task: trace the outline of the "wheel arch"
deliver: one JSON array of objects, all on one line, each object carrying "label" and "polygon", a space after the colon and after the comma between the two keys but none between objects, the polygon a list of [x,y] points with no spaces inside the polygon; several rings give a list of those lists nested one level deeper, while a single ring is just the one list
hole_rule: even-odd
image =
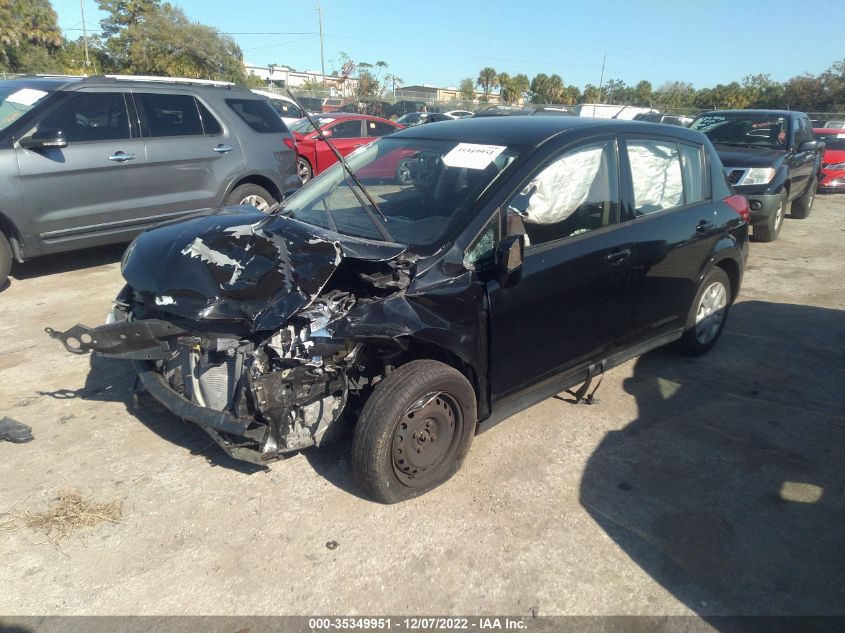
[{"label": "wheel arch", "polygon": [[12,221],[0,211],[0,232],[9,240],[12,250],[13,256],[18,262],[22,262],[23,260],[20,235],[16,227]]},{"label": "wheel arch", "polygon": [[391,365],[395,368],[416,360],[432,360],[441,362],[458,370],[468,381],[472,387],[476,397],[477,419],[481,420],[489,410],[487,391],[486,387],[472,363],[458,354],[453,350],[431,341],[415,337],[407,337],[402,339],[394,354],[385,357],[383,344],[383,340],[366,343],[371,349],[380,348],[380,352],[371,355],[384,358],[385,365]]},{"label": "wheel arch", "polygon": [[282,200],[282,193],[276,183],[271,179],[260,174],[248,174],[248,175],[235,179],[225,193],[224,200],[239,186],[246,184],[254,184],[267,190],[275,199],[278,202]]}]

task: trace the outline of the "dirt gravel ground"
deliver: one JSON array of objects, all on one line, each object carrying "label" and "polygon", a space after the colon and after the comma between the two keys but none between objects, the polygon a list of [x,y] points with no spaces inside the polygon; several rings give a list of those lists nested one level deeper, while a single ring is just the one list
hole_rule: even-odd
[{"label": "dirt gravel ground", "polygon": [[[27,444],[0,443],[0,514],[0,587],[0,614],[529,614],[806,614],[844,614],[845,436],[845,280],[845,198],[821,195],[809,220],[787,219],[779,242],[753,245],[740,302],[733,307],[722,341],[708,356],[690,361],[660,349],[607,373],[596,406],[576,406],[553,397],[477,437],[463,469],[446,485],[418,499],[388,508],[366,500],[350,475],[349,442],[327,450],[304,452],[263,470],[228,459],[201,430],[167,415],[131,409],[132,377],[120,362],[71,355],[44,334],[44,328],[101,323],[121,284],[118,247],[17,265],[0,301],[0,413],[31,425],[36,439]],[[43,512],[62,488],[76,489],[99,504],[120,499],[123,519],[81,529],[57,546],[13,517],[27,511]]]}]

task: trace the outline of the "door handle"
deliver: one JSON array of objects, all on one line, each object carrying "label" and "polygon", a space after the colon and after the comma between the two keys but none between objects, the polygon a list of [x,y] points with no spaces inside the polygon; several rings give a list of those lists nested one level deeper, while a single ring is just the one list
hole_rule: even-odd
[{"label": "door handle", "polygon": [[232,146],[224,144],[219,144],[213,148],[213,151],[217,153],[226,153],[231,151],[234,149]]},{"label": "door handle", "polygon": [[115,162],[120,162],[120,163],[136,159],[136,154],[127,153],[121,152],[123,151],[118,151],[111,155],[110,155],[108,159]]},{"label": "door handle", "polygon": [[616,264],[620,263],[630,256],[632,252],[631,249],[622,249],[620,250],[615,250],[606,256],[605,258],[608,262],[612,264]]},{"label": "door handle", "polygon": [[700,233],[703,233],[712,229],[714,225],[712,222],[705,220],[701,220],[697,225],[695,230]]}]

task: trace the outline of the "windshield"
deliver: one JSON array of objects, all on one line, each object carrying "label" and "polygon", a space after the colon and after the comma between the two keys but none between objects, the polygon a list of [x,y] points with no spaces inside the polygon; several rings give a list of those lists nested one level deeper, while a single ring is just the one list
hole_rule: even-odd
[{"label": "windshield", "polygon": [[30,88],[22,88],[15,86],[4,86],[0,88],[0,131],[4,130],[27,112],[31,110],[41,100],[48,96],[49,92],[43,90]]},{"label": "windshield", "polygon": [[[289,126],[289,129],[293,132],[303,135],[308,135],[316,129],[307,118],[302,118]],[[318,117],[314,119],[319,127],[322,128],[336,120],[335,118],[327,117]]]},{"label": "windshield", "polygon": [[424,115],[420,113],[409,113],[397,119],[396,122],[400,124],[408,126],[413,125],[422,121],[424,117]]},{"label": "windshield", "polygon": [[286,201],[280,212],[296,219],[344,234],[376,240],[384,240],[385,230],[395,242],[423,247],[441,243],[453,236],[475,211],[475,204],[481,195],[490,185],[517,157],[518,151],[511,147],[408,138],[383,138],[351,154],[347,159],[349,166],[365,186],[387,220],[364,209],[355,194],[360,192],[338,162]]},{"label": "windshield", "polygon": [[715,113],[702,115],[690,124],[690,128],[704,133],[715,144],[749,147],[761,147],[782,149],[786,147],[787,135],[787,129],[784,117],[761,114],[748,114],[744,113],[730,114]]}]

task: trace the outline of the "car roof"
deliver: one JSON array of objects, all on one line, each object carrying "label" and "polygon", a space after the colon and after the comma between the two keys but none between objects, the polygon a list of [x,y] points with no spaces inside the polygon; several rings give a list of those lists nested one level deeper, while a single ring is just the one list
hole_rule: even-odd
[{"label": "car roof", "polygon": [[724,110],[713,110],[701,113],[699,116],[707,116],[717,114],[755,115],[774,116],[781,116],[800,115],[804,113],[796,111],[783,110],[765,109],[728,109]]},{"label": "car roof", "polygon": [[39,76],[35,75],[17,78],[3,81],[3,84],[49,90],[59,90],[64,88],[91,85],[98,86],[107,85],[122,88],[129,88],[141,86],[148,88],[153,87],[160,88],[165,87],[216,90],[227,90],[245,95],[252,95],[250,90],[232,83],[197,80],[189,78],[149,77],[142,76],[120,75],[71,76],[59,75]]},{"label": "car roof", "polygon": [[845,129],[837,128],[813,128],[813,132],[819,134],[845,134]]},{"label": "car roof", "polygon": [[593,128],[597,131],[613,133],[629,132],[634,133],[652,133],[659,136],[673,136],[700,143],[705,139],[701,133],[677,126],[667,126],[659,124],[587,117],[570,117],[492,116],[488,117],[458,119],[447,122],[439,122],[405,128],[391,134],[391,138],[415,138],[435,140],[458,140],[464,142],[483,144],[524,146],[537,146],[552,137],[565,132]]},{"label": "car roof", "polygon": [[370,115],[346,112],[329,112],[327,113],[320,113],[316,115],[312,115],[313,118],[318,119],[330,118],[335,119],[360,119],[378,121],[385,121],[392,124],[393,122],[381,117]]}]

